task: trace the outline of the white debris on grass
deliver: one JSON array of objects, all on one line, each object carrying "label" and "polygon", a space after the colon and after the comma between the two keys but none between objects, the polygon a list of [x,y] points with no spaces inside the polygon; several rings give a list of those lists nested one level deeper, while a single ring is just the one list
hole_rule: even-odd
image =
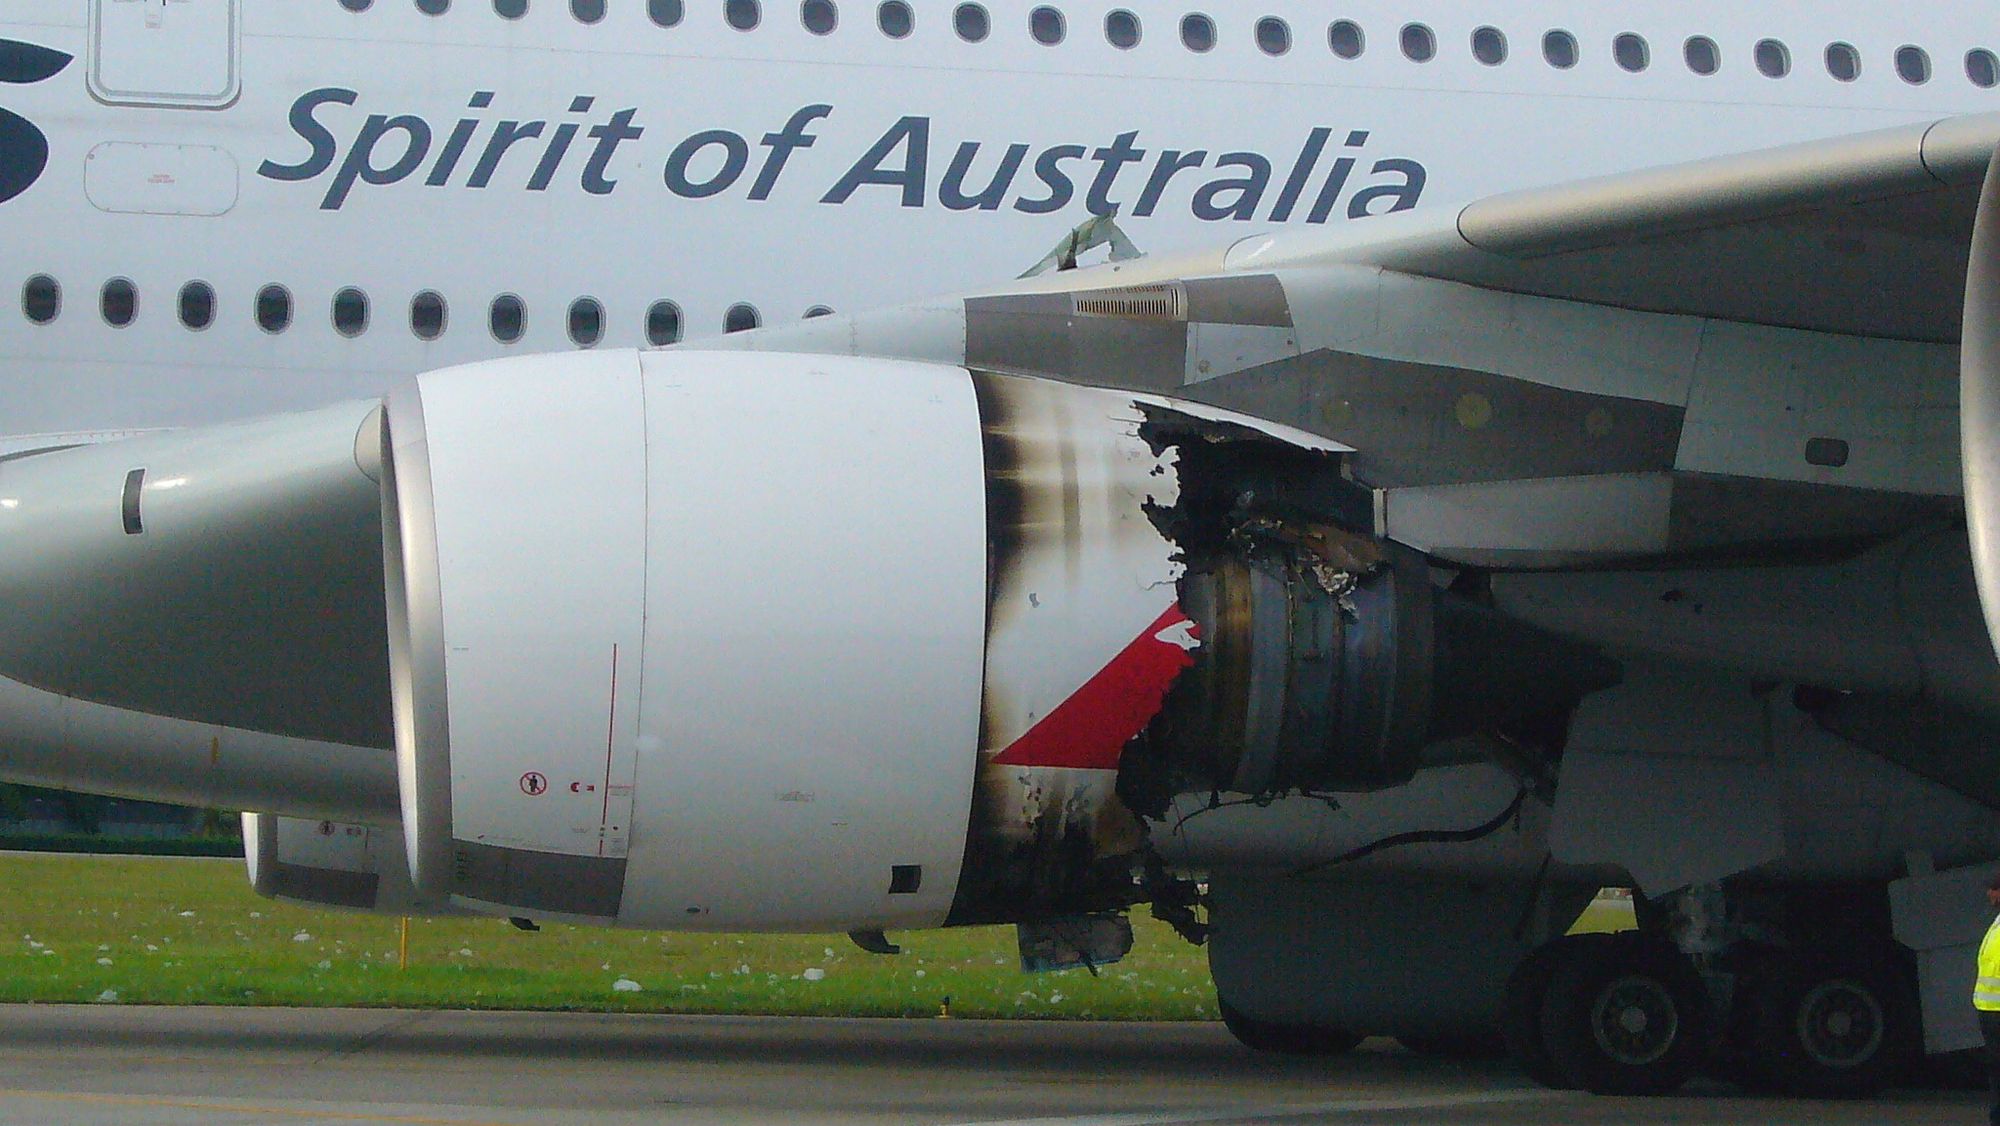
[{"label": "white debris on grass", "polygon": [[462,947],[456,952],[460,956],[469,957],[473,955],[473,952],[470,948]]},{"label": "white debris on grass", "polygon": [[823,980],[826,975],[825,970],[820,968],[815,967],[804,970],[802,975],[805,981],[814,982]]},{"label": "white debris on grass", "polygon": [[307,932],[303,931],[298,931],[291,939],[296,943],[305,943],[313,940],[313,936]]},{"label": "white debris on grass", "polygon": [[643,987],[637,982],[628,978],[621,977],[612,983],[612,991],[617,992],[641,992]]},{"label": "white debris on grass", "polygon": [[94,1000],[98,1003],[117,1003],[119,999],[119,995],[116,990],[106,989],[99,994]]},{"label": "white debris on grass", "polygon": [[830,947],[823,947],[823,957],[830,959],[836,957],[834,949]]},{"label": "white debris on grass", "polygon": [[314,969],[321,971],[329,971],[332,967],[332,962],[329,960],[322,960],[315,964]]},{"label": "white debris on grass", "polygon": [[186,918],[192,918],[196,916],[196,912],[192,910],[183,910],[178,913],[179,917]]},{"label": "white debris on grass", "polygon": [[1052,993],[1048,999],[1049,1004],[1061,1003],[1065,996],[1061,991],[1057,991]]},{"label": "white debris on grass", "polygon": [[149,943],[145,945],[145,950],[148,952],[157,952],[159,948],[157,945]]},{"label": "white debris on grass", "polygon": [[108,967],[114,964],[112,959],[108,957],[100,957],[96,959],[96,964],[103,967]]}]

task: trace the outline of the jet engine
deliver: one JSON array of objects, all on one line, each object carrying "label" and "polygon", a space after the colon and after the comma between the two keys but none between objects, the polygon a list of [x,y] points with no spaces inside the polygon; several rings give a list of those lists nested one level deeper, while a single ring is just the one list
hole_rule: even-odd
[{"label": "jet engine", "polygon": [[[98,612],[91,591],[58,584],[47,555],[0,548],[0,597],[36,608],[35,645],[0,646],[0,688],[34,704],[14,715],[111,714],[123,725],[113,784],[123,793],[250,807],[254,882],[268,894],[373,909],[548,916],[643,928],[850,931],[1060,918],[1135,902],[1148,847],[1144,822],[1177,793],[1363,790],[1407,781],[1436,739],[1556,715],[1617,675],[1603,660],[1434,585],[1422,556],[1373,535],[1371,495],[1344,478],[1338,444],[1240,415],[1159,397],[937,365],[861,358],[676,350],[519,358],[421,375],[374,404],[36,456],[0,466],[0,525],[20,544],[66,545],[119,596]],[[105,761],[65,774],[75,744],[41,731],[0,756],[0,775],[102,786]],[[163,664],[134,656],[203,631],[187,614],[229,629]],[[204,568],[265,583],[190,582]],[[379,586],[348,574],[379,565]]]}]

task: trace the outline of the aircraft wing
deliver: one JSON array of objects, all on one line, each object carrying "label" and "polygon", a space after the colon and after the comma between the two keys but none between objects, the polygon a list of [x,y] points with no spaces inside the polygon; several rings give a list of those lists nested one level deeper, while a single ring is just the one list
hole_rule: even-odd
[{"label": "aircraft wing", "polygon": [[1235,268],[1359,263],[1506,292],[1640,310],[1897,340],[1953,342],[1959,338],[1967,249],[1987,168],[2000,137],[2000,115],[1982,115],[1877,131],[1491,197],[1429,220],[1419,232],[1397,232],[1388,242],[1357,236],[1277,236],[1237,246],[1227,260]]},{"label": "aircraft wing", "polygon": [[1958,344],[1978,196],[2000,132],[2000,114],[1926,123],[1493,197],[1450,211],[1402,213],[1322,230],[1253,235],[1218,253],[1122,262],[1023,280],[993,291],[731,338],[724,346],[889,354],[1173,395],[1243,412],[1353,445],[1353,476],[1381,493],[1379,532],[1460,564],[1539,567],[1798,550],[1804,545],[1888,535],[1958,508]]}]

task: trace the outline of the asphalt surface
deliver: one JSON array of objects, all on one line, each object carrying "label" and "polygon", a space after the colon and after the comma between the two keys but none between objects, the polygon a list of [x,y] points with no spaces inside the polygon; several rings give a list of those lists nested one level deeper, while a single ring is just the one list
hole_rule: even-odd
[{"label": "asphalt surface", "polygon": [[0,1123],[172,1126],[255,1123],[588,1124],[653,1123],[1033,1123],[1037,1126],[1141,1126],[1154,1123],[1717,1124],[1978,1123],[1985,1117],[1982,1093],[1902,1090],[1869,1102],[1824,1103],[1748,1098],[1714,1085],[1665,1099],[1604,1099],[1538,1089],[1502,1063],[1461,1064],[1416,1057],[1383,1040],[1331,1061],[1256,1056],[1238,1047],[1219,1025],[856,1020],[563,1014],[0,1005]]}]

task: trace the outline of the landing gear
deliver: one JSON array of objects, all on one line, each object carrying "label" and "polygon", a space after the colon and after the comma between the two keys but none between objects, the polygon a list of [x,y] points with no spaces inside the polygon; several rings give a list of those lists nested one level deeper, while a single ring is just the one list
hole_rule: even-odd
[{"label": "landing gear", "polygon": [[1364,1037],[1344,1030],[1316,1024],[1263,1021],[1247,1016],[1225,1001],[1219,1001],[1220,1014],[1225,1025],[1240,1043],[1254,1050],[1301,1056],[1328,1056],[1344,1054],[1358,1045]]},{"label": "landing gear", "polygon": [[1774,954],[1745,1001],[1750,1007],[1738,1025],[1747,1032],[1751,1079],[1757,1084],[1789,1094],[1831,1098],[1860,1098],[1875,1094],[1893,1077],[1913,1038],[1915,1018],[1907,999],[1910,990],[1894,970],[1900,960],[1890,950],[1873,953],[1813,958],[1789,953]]},{"label": "landing gear", "polygon": [[1657,1095],[1676,1090],[1699,1069],[1710,1043],[1712,1019],[1703,984],[1686,957],[1665,941],[1630,932],[1613,936],[1591,935],[1568,937],[1546,945],[1519,968],[1510,983],[1502,1022],[1511,1052],[1531,1076],[1551,1087],[1579,1087],[1598,1094]]}]

